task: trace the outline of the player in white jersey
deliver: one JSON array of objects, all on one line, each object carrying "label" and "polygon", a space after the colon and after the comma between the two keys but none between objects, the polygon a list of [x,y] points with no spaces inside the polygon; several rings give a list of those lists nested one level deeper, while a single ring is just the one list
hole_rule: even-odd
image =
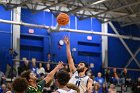
[{"label": "player in white jersey", "polygon": [[74,89],[66,90],[62,89],[58,89],[57,92],[60,93],[77,93],[77,91],[73,90]]},{"label": "player in white jersey", "polygon": [[92,88],[93,80],[91,79],[87,76],[85,74],[88,69],[88,67],[87,63],[82,61],[80,62],[79,63],[76,69],[76,67],[75,67],[73,59],[71,54],[70,47],[70,42],[68,38],[68,37],[65,36],[64,39],[64,41],[66,45],[66,49],[68,61],[68,66],[69,64],[70,71],[72,74],[72,76],[69,82],[70,83],[74,84],[78,86],[80,90],[80,93],[91,93],[92,92]]},{"label": "player in white jersey", "polygon": [[58,89],[54,92],[52,93],[77,93],[77,91],[69,88],[68,89],[67,84],[70,78],[70,76],[68,72],[63,70],[61,70],[57,72],[56,75],[56,84],[58,87]]}]

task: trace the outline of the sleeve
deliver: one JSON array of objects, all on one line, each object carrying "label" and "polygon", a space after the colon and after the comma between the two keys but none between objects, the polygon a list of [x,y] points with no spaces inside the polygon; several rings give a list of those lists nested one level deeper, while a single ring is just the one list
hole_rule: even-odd
[{"label": "sleeve", "polygon": [[32,92],[29,87],[28,88],[25,93],[31,93]]},{"label": "sleeve", "polygon": [[43,90],[44,85],[45,87],[46,81],[44,80],[40,80],[42,81],[38,82],[38,86],[39,84]]}]

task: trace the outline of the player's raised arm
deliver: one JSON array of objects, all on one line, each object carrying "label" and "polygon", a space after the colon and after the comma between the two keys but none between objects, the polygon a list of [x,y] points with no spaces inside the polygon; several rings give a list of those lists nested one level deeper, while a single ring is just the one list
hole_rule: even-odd
[{"label": "player's raised arm", "polygon": [[71,54],[70,47],[70,42],[68,37],[66,35],[64,38],[64,41],[66,45],[66,51],[67,55],[68,63],[70,70],[70,72],[74,73],[76,71],[76,67],[75,67],[73,59]]},{"label": "player's raised arm", "polygon": [[46,81],[47,84],[51,79],[53,79],[54,76],[56,72],[60,70],[62,67],[63,69],[63,62],[59,62],[57,66],[43,79]]}]

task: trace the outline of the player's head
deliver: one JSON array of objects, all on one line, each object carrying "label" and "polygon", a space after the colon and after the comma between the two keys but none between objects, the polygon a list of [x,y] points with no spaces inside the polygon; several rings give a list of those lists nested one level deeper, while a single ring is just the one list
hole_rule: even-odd
[{"label": "player's head", "polygon": [[9,51],[10,54],[14,53],[13,52],[13,48],[10,48]]},{"label": "player's head", "polygon": [[51,53],[48,53],[47,56],[49,60],[51,57]]},{"label": "player's head", "polygon": [[56,82],[58,86],[63,86],[67,85],[68,82],[70,78],[70,76],[68,72],[63,70],[61,70],[57,72],[56,75]]},{"label": "player's head", "polygon": [[68,83],[67,86],[69,89],[72,89],[77,91],[77,93],[80,93],[80,90],[78,86],[74,84],[70,83]]},{"label": "player's head", "polygon": [[102,75],[102,73],[100,72],[98,72],[98,77],[101,77]]},{"label": "player's head", "polygon": [[86,62],[82,61],[80,61],[77,67],[77,71],[80,72],[86,72],[88,69],[88,64]]},{"label": "player's head", "polygon": [[127,68],[124,68],[123,71],[125,73],[127,73]]},{"label": "player's head", "polygon": [[37,78],[36,75],[31,71],[30,70],[23,72],[21,75],[21,77],[27,78],[26,79],[29,83],[30,84],[32,82],[36,82]]},{"label": "player's head", "polygon": [[25,91],[26,91],[28,87],[28,83],[26,79],[21,77],[18,77],[13,81],[12,86],[12,87],[15,92],[16,93],[25,93]]}]

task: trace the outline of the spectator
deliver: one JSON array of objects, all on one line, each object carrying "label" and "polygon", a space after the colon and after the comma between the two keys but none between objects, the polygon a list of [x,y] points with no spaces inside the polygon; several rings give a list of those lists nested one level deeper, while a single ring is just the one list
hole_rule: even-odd
[{"label": "spectator", "polygon": [[140,93],[140,76],[137,81],[133,86],[132,89],[134,92],[135,93]]},{"label": "spectator", "polygon": [[121,79],[122,83],[126,85],[130,85],[131,80],[127,72],[127,70],[128,69],[124,68],[122,74],[121,75]]},{"label": "spectator", "polygon": [[12,77],[13,79],[13,76],[16,76],[16,70],[14,68],[14,63],[13,59],[15,59],[17,55],[18,55],[16,51],[13,50],[15,49],[10,48],[12,49],[9,49],[8,59],[7,63],[8,62],[7,64],[6,77]]},{"label": "spectator", "polygon": [[111,69],[107,68],[105,74],[106,81],[107,83],[110,82],[110,70]]},{"label": "spectator", "polygon": [[100,90],[100,85],[97,81],[94,85],[93,92],[91,93],[102,93]]},{"label": "spectator", "polygon": [[42,63],[39,63],[39,68],[37,68],[37,73],[38,75],[43,74],[45,74],[45,70],[43,66],[42,68]]},{"label": "spectator", "polygon": [[108,88],[106,83],[104,83],[102,87],[102,93],[107,93],[108,92]]},{"label": "spectator", "polygon": [[24,61],[24,65],[19,67],[19,76],[22,72],[26,71],[30,69],[29,62],[30,61],[26,60]]},{"label": "spectator", "polygon": [[116,89],[114,84],[110,84],[110,86],[108,90],[108,93],[117,93]]},{"label": "spectator", "polygon": [[3,83],[0,90],[2,91],[0,93],[6,93],[6,85],[4,84]]},{"label": "spectator", "polygon": [[12,49],[9,49],[8,60],[8,64],[11,68],[12,66],[14,63],[13,64],[13,59],[15,59],[18,54],[17,53],[14,49],[10,48]]},{"label": "spectator", "polygon": [[50,63],[46,63],[46,70],[45,68],[47,74],[48,73],[52,70]]},{"label": "spectator", "polygon": [[49,53],[47,54],[48,60],[48,62],[52,62],[51,58],[51,54]]},{"label": "spectator", "polygon": [[32,64],[31,69],[32,72],[37,75],[37,69],[36,64],[36,60],[32,60]]},{"label": "spectator", "polygon": [[117,72],[117,69],[115,68],[113,68],[113,71],[111,75],[112,77],[112,82],[110,82],[114,84],[117,85],[115,84],[119,85],[120,84],[120,80],[119,76]]},{"label": "spectator", "polygon": [[56,62],[54,58],[55,56],[55,54],[51,55],[49,52],[47,55],[47,60],[49,61],[47,61],[50,65],[51,69],[54,68],[55,68],[56,64],[50,64],[52,61],[53,63]]},{"label": "spectator", "polygon": [[94,78],[96,79],[93,79],[101,85],[102,88],[104,82],[105,82],[104,78],[102,78],[102,73],[100,72],[98,72],[98,76]]},{"label": "spectator", "polygon": [[92,68],[91,67],[87,70],[86,75],[87,75],[91,78],[93,79],[94,78]]},{"label": "spectator", "polygon": [[0,73],[0,85],[1,85],[5,82],[6,78],[3,72],[1,70]]}]

